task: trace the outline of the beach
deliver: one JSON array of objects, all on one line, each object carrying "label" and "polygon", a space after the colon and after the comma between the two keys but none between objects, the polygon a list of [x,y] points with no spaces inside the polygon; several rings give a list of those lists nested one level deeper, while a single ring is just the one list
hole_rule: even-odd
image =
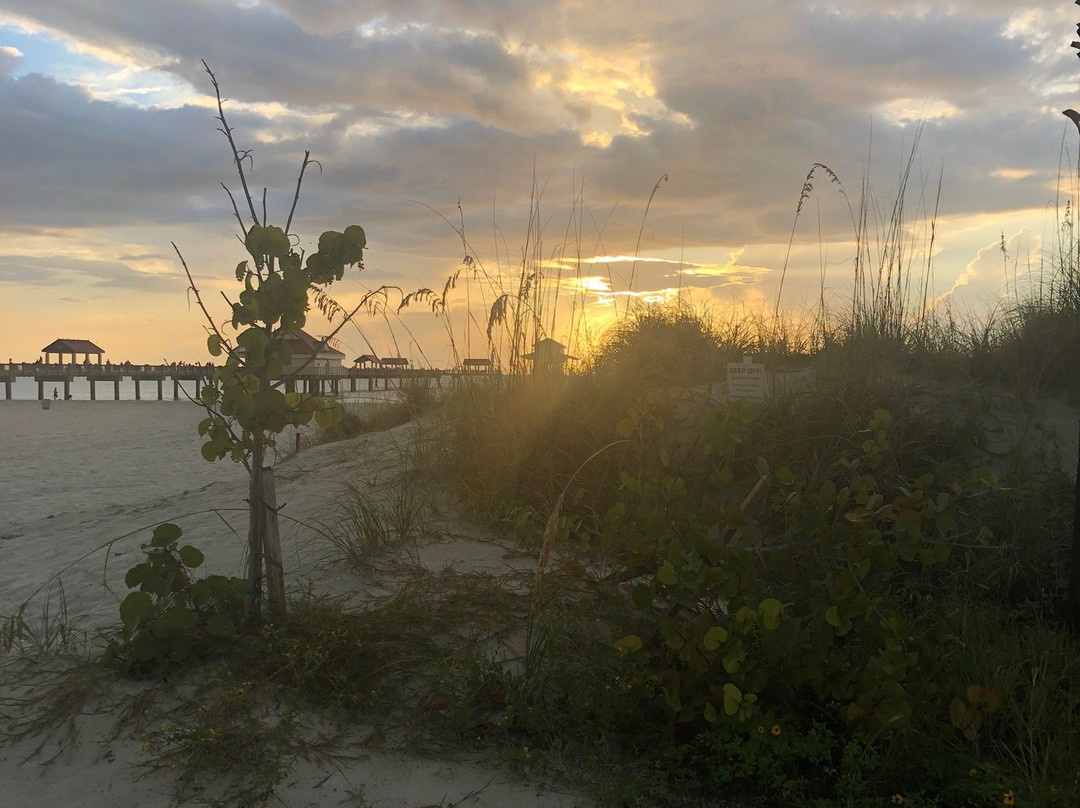
[{"label": "beach", "polygon": [[[174,521],[207,557],[201,572],[240,575],[243,569],[247,519],[247,476],[243,466],[226,460],[210,464],[199,455],[201,408],[187,402],[79,401],[41,402],[0,401],[0,617],[24,608],[30,619],[64,604],[68,617],[87,633],[119,626],[118,603],[127,592],[123,579],[157,524]],[[391,748],[369,749],[349,763],[298,762],[270,804],[292,808],[358,804],[348,796],[363,790],[365,807],[412,808],[431,805],[512,806],[580,806],[588,803],[474,758],[410,754]],[[90,711],[75,716],[76,736],[57,733],[34,755],[41,737],[0,746],[0,808],[31,808],[69,804],[87,808],[110,808],[137,804],[154,808],[173,805],[173,777],[167,772],[137,769],[144,754],[137,739],[116,732],[114,715]],[[282,518],[282,545],[289,588],[341,591],[351,583],[331,562],[312,529],[333,519],[335,497],[345,483],[361,483],[372,492],[387,484],[397,467],[395,445],[407,439],[410,424],[389,431],[307,449],[292,458],[280,457],[275,467]],[[421,562],[434,569],[492,567],[505,563],[498,547],[457,538],[438,541],[423,549]],[[9,660],[0,670],[0,700],[50,677],[51,664],[30,660],[28,668]],[[447,535],[467,536],[469,526],[453,524]]]}]

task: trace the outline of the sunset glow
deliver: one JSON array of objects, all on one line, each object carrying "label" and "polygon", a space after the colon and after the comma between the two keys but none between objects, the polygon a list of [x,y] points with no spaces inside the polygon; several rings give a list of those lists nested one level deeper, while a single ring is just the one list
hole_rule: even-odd
[{"label": "sunset glow", "polygon": [[[1044,0],[1021,9],[962,1],[947,12],[927,6],[883,10],[873,3],[747,5],[694,2],[679,11],[651,2],[614,16],[602,3],[556,3],[540,12],[505,9],[497,20],[466,5],[433,2],[422,11],[394,4],[300,2],[126,4],[0,0],[0,144],[6,155],[0,215],[0,278],[6,304],[0,323],[0,352],[28,359],[59,335],[101,340],[114,357],[153,360],[168,356],[205,360],[204,336],[173,241],[222,318],[233,267],[243,256],[231,203],[220,184],[240,193],[201,59],[217,74],[259,209],[265,186],[269,219],[284,222],[305,149],[318,161],[306,174],[294,224],[303,251],[320,230],[361,223],[370,237],[365,274],[346,277],[334,292],[347,302],[378,286],[439,289],[466,252],[481,265],[460,305],[475,308],[468,318],[481,323],[496,295],[515,289],[523,259],[577,306],[574,316],[609,317],[617,301],[662,302],[689,295],[724,306],[774,302],[784,275],[783,304],[848,294],[854,239],[852,212],[868,175],[875,210],[891,209],[906,156],[919,139],[908,191],[912,250],[922,249],[940,175],[941,192],[934,247],[934,299],[988,307],[1003,293],[1003,275],[990,259],[1003,237],[1030,262],[1049,241],[1022,235],[1054,232],[1061,139],[1072,149],[1076,131],[1060,110],[1080,105],[1080,71],[1070,50],[1072,8]],[[443,362],[447,329],[423,305],[361,323],[379,345],[393,346],[407,330]],[[818,171],[792,234],[802,181],[815,162],[828,166],[843,186]],[[362,353],[363,339],[346,336],[347,349]],[[312,313],[314,331],[333,327]]]}]

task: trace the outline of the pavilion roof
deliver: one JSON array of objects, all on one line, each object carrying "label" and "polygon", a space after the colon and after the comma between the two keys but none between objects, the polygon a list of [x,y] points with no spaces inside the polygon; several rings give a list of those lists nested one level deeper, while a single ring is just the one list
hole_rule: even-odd
[{"label": "pavilion roof", "polygon": [[41,350],[42,353],[69,353],[92,354],[103,354],[104,350],[91,341],[78,339],[57,339]]},{"label": "pavilion roof", "polygon": [[293,355],[298,353],[309,354],[322,353],[344,357],[345,354],[329,345],[321,346],[322,340],[314,337],[302,330],[297,329],[290,334],[288,338]]}]

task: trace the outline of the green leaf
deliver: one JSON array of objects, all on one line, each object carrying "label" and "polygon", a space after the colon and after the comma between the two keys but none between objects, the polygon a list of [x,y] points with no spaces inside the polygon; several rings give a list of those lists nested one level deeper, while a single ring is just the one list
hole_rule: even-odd
[{"label": "green leaf", "polygon": [[760,477],[766,477],[770,471],[769,465],[765,459],[761,457],[759,457],[756,462],[756,467]]},{"label": "green leaf", "polygon": [[971,724],[975,717],[959,697],[954,697],[951,702],[949,708],[949,714],[952,724],[956,727],[962,729]]},{"label": "green leaf", "polygon": [[342,235],[342,259],[347,264],[352,264],[359,263],[362,259],[363,250],[366,246],[366,235],[364,229],[357,225],[351,225],[346,228]]},{"label": "green leaf", "polygon": [[187,567],[193,569],[201,566],[204,561],[204,554],[198,549],[190,545],[185,545],[177,551],[182,563]]},{"label": "green leaf", "polygon": [[133,589],[141,585],[152,571],[152,567],[146,563],[140,563],[130,568],[125,576],[125,585],[129,588]]},{"label": "green leaf", "polygon": [[676,570],[669,560],[657,571],[656,578],[659,582],[668,586],[675,586],[678,582],[678,576]]},{"label": "green leaf", "polygon": [[763,619],[763,626],[767,629],[774,630],[780,627],[780,617],[783,607],[779,600],[770,598],[762,601],[759,607],[759,611]]},{"label": "green leaf", "polygon": [[142,662],[147,662],[154,659],[160,659],[162,655],[162,647],[158,640],[149,632],[144,630],[138,633],[132,640],[129,647],[132,657],[136,660]]},{"label": "green leaf", "polygon": [[716,723],[718,716],[717,711],[711,702],[707,702],[704,711],[704,718],[709,723]]},{"label": "green leaf", "polygon": [[141,620],[149,614],[153,607],[152,597],[148,593],[141,591],[136,591],[128,594],[121,603],[119,609],[120,617],[125,629],[125,634],[130,636],[137,627]]},{"label": "green leaf", "polygon": [[287,257],[291,248],[291,243],[288,237],[281,228],[274,226],[263,227],[258,224],[253,224],[249,229],[245,237],[245,245],[248,251],[256,260],[257,265],[262,265],[261,259],[265,256],[281,259]]},{"label": "green leaf", "polygon": [[185,631],[195,626],[198,620],[197,616],[192,610],[182,606],[175,606],[170,608],[161,616],[165,626],[176,631]]},{"label": "green leaf", "polygon": [[832,605],[826,610],[825,617],[827,623],[835,628],[839,627],[840,623],[840,619],[837,605]]},{"label": "green leaf", "polygon": [[238,264],[235,271],[235,276],[237,281],[243,281],[248,272],[248,263],[246,260],[239,263]]},{"label": "green leaf", "polygon": [[743,606],[736,612],[735,619],[736,624],[741,626],[754,621],[757,615],[757,612],[747,606]]},{"label": "green leaf", "polygon": [[159,525],[154,529],[150,545],[153,547],[166,547],[170,544],[176,542],[182,535],[182,529],[177,525],[170,523],[164,523]]},{"label": "green leaf", "polygon": [[343,240],[343,234],[336,231],[325,231],[320,235],[318,243],[318,253],[328,256],[336,256],[340,254]]},{"label": "green leaf", "polygon": [[222,338],[217,334],[212,334],[208,337],[207,346],[209,352],[212,356],[217,357],[221,355],[223,351],[222,346]]},{"label": "green leaf", "polygon": [[703,640],[703,646],[706,650],[713,651],[715,650],[728,639],[728,632],[723,626],[712,626],[705,634]]},{"label": "green leaf", "polygon": [[620,653],[625,654],[633,653],[639,650],[643,647],[643,642],[638,635],[630,634],[615,642],[614,646]]},{"label": "green leaf", "polygon": [[724,657],[722,661],[722,665],[727,673],[732,674],[738,671],[742,663],[746,658],[746,654],[743,648],[737,646],[730,649]]},{"label": "green leaf", "polygon": [[250,254],[257,259],[257,265],[262,266],[261,258],[264,254],[262,243],[263,227],[259,224],[255,222],[247,231],[245,235],[245,247]]},{"label": "green leaf", "polygon": [[207,621],[206,626],[208,633],[216,637],[229,638],[236,636],[236,627],[232,620],[225,616],[219,614],[211,616]]},{"label": "green leaf", "polygon": [[723,685],[724,705],[724,712],[729,716],[734,716],[738,711],[743,698],[741,692],[737,686],[730,682]]},{"label": "green leaf", "polygon": [[244,349],[246,364],[250,367],[262,364],[265,349],[269,344],[269,338],[263,328],[252,326],[239,334],[236,339],[238,345]]}]

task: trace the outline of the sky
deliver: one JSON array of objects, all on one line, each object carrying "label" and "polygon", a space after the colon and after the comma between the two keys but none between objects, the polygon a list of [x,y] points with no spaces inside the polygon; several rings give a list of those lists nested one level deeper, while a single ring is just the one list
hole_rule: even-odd
[{"label": "sky", "polygon": [[[1080,63],[1070,46],[1080,9],[1065,0],[840,1],[748,0],[549,0],[543,3],[509,0],[0,0],[0,360],[33,361],[54,338],[92,339],[113,362],[206,361],[205,324],[179,259],[181,254],[215,320],[224,321],[238,289],[232,269],[245,258],[226,186],[244,203],[203,60],[215,72],[260,212],[265,187],[268,222],[285,225],[305,150],[311,153],[292,228],[299,250],[312,251],[322,230],[363,225],[369,242],[363,271],[352,270],[329,290],[345,308],[374,301],[336,336],[348,356],[373,352],[442,368],[465,356],[485,357],[488,311],[500,294],[516,290],[521,268],[539,272],[548,297],[541,331],[565,342],[595,341],[607,324],[638,304],[683,298],[722,314],[772,312],[778,302],[791,313],[851,299],[855,226],[865,208],[872,252],[884,234],[910,164],[903,202],[905,265],[917,279],[931,267],[931,304],[977,315],[1015,293],[1016,277],[1038,271],[1056,243],[1077,151],[1077,130],[1060,111],[1080,104]],[[402,296],[425,287],[441,295],[450,277],[445,314],[437,317],[423,298],[398,311]],[[306,330],[321,336],[336,328],[313,309]]]}]

